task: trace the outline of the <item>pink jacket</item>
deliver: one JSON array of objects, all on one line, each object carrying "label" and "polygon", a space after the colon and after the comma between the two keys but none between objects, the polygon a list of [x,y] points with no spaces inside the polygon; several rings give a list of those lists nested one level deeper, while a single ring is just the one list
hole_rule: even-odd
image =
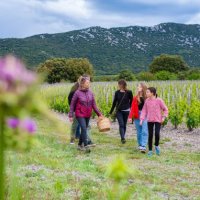
[{"label": "pink jacket", "polygon": [[144,104],[140,118],[142,121],[147,118],[147,121],[150,122],[157,122],[161,123],[162,121],[162,117],[167,117],[168,115],[168,109],[163,100],[159,98],[155,98],[155,99],[148,98],[147,100],[146,98],[145,104]]},{"label": "pink jacket", "polygon": [[73,96],[70,106],[70,108],[69,117],[73,117],[73,113],[75,112],[75,116],[78,117],[82,117],[87,118],[91,117],[92,113],[92,111],[93,109],[98,116],[102,115],[100,111],[98,109],[96,105],[96,104],[93,93],[89,90],[80,90],[78,89]]}]

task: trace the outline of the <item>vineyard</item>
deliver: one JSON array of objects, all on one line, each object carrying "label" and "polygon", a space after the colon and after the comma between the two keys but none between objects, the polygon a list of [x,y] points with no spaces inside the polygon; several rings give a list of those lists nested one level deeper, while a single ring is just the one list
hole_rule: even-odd
[{"label": "vineyard", "polygon": [[[61,124],[62,131],[58,131],[56,123],[52,123],[48,118],[37,114],[35,118],[38,126],[38,131],[35,137],[34,144],[31,150],[26,153],[6,151],[6,199],[26,199],[35,200],[39,199],[53,200],[58,199],[81,200],[114,200],[119,199],[130,200],[134,199],[139,200],[166,200],[171,199],[184,200],[199,200],[200,192],[200,182],[199,178],[200,170],[199,166],[200,160],[199,150],[200,101],[200,82],[185,81],[181,82],[171,82],[148,82],[148,86],[156,86],[159,96],[164,99],[169,108],[170,112],[168,125],[162,129],[160,143],[162,151],[161,156],[155,156],[148,158],[145,154],[141,154],[137,149],[136,131],[134,124],[128,124],[127,129],[127,143],[122,145],[119,139],[118,126],[116,122],[112,124],[111,132],[101,134],[92,123],[96,121],[94,118],[91,123],[92,127],[91,132],[92,139],[97,145],[92,149],[90,154],[86,154],[77,150],[77,145],[69,145],[70,135],[69,129],[70,125],[66,115],[69,110],[67,98],[72,84],[41,85],[40,93],[43,98],[48,104],[50,108],[58,112],[55,116]],[[92,89],[95,94],[97,103],[103,113],[107,116],[111,106],[114,92],[117,88],[117,83],[92,83]],[[134,94],[138,83],[136,82],[131,82],[127,84]],[[192,132],[187,131],[195,128]],[[37,103],[37,98],[33,100]],[[179,129],[173,129],[174,126]]]},{"label": "vineyard", "polygon": [[[157,81],[147,82],[148,86],[156,87],[159,98],[160,97],[164,100],[169,109],[169,118],[165,122],[166,125],[170,121],[174,127],[174,128],[178,128],[179,125],[184,124],[190,131],[200,126],[200,81],[163,81],[159,82]],[[67,98],[71,88],[72,84],[57,84],[53,85],[43,85],[41,89],[41,93],[43,97],[48,104],[50,108],[58,112],[63,113],[68,113],[69,107]],[[112,103],[114,93],[117,88],[117,83],[111,82],[104,83],[98,82],[100,83],[92,83],[92,90],[94,93],[96,98],[97,104],[103,114],[107,117]],[[138,82],[128,82],[128,87],[135,95]]]}]

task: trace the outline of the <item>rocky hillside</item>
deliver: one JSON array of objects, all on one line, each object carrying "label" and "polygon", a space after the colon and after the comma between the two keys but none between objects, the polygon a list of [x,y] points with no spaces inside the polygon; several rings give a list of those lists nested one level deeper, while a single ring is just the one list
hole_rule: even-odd
[{"label": "rocky hillside", "polygon": [[171,23],[164,23],[151,27],[131,26],[127,27],[113,28],[108,29],[99,27],[91,27],[86,29],[54,34],[42,34],[20,39],[0,39],[0,56],[11,52],[23,59],[30,67],[34,67],[49,58],[56,57],[87,57],[94,66],[97,74],[112,74],[126,68],[130,69],[136,72],[143,70],[147,70],[150,62],[152,61],[153,57],[163,53],[172,54],[177,54],[183,56],[187,63],[191,66],[196,67],[200,66],[200,25],[190,25]]}]

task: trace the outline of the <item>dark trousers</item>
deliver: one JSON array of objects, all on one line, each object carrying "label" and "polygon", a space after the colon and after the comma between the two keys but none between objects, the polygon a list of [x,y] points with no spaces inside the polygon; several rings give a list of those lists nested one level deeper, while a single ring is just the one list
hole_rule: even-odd
[{"label": "dark trousers", "polygon": [[153,135],[154,129],[154,125],[155,127],[155,146],[159,146],[160,134],[161,123],[155,122],[148,122],[148,130],[149,134],[148,141],[149,151],[152,151]]},{"label": "dark trousers", "polygon": [[81,128],[81,132],[78,145],[82,145],[84,142],[84,146],[87,146],[87,130],[90,118],[87,118],[77,117],[77,120]]},{"label": "dark trousers", "polygon": [[119,124],[119,130],[121,138],[121,140],[124,140],[125,139],[126,127],[129,114],[129,111],[118,111],[116,116]]},{"label": "dark trousers", "polygon": [[76,130],[75,138],[76,136],[76,138],[80,138],[80,125],[78,123]]}]

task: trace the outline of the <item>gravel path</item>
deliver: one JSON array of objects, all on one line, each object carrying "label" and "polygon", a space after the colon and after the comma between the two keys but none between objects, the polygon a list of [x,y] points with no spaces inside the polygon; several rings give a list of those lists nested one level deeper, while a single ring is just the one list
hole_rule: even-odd
[{"label": "gravel path", "polygon": [[[199,152],[200,154],[200,128],[194,129],[193,131],[189,132],[185,126],[181,125],[178,129],[174,129],[172,125],[170,123],[165,127],[161,129],[161,139],[165,148],[170,148],[174,150],[184,151],[189,152]],[[127,139],[131,139],[135,138],[136,140],[136,130],[134,124],[132,124],[128,123],[127,128],[127,132],[126,137]],[[107,132],[110,136],[117,137],[119,137],[118,127],[118,123],[117,122],[113,122],[111,127],[111,131]],[[63,121],[68,121],[67,115],[65,114],[56,113],[59,119]],[[91,126],[96,129],[96,119],[91,119]]]}]

